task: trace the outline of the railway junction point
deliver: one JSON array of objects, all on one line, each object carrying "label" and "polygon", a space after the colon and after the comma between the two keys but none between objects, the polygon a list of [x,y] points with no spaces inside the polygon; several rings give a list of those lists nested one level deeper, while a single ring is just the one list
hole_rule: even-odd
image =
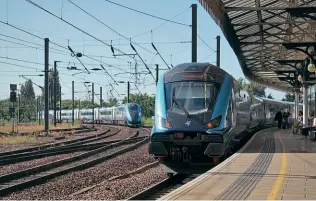
[{"label": "railway junction point", "polygon": [[[286,92],[295,93],[295,110],[294,119],[298,114],[299,93],[303,95],[303,125],[308,127],[308,115],[316,114],[315,72],[316,48],[316,0],[310,0],[227,0],[199,0],[200,4],[208,11],[210,15],[220,28],[237,56],[244,74],[251,81],[263,84],[269,87]],[[241,150],[220,164],[199,177],[168,194],[160,198],[160,200],[212,200],[245,199],[252,200],[257,199],[262,200],[266,199],[271,200],[316,200],[316,142],[309,139],[301,139],[302,135],[293,135],[291,130],[278,130],[274,127],[257,132]]]}]

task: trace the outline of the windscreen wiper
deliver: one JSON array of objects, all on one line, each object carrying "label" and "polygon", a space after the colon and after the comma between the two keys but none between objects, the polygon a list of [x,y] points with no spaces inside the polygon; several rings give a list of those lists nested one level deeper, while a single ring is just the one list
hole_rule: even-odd
[{"label": "windscreen wiper", "polygon": [[180,104],[178,102],[173,95],[172,101],[185,113],[187,117],[190,117],[191,116],[185,108]]}]

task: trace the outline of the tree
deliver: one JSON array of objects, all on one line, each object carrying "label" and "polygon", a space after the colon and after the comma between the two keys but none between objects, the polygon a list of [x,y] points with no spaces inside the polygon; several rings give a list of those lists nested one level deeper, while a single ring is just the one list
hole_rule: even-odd
[{"label": "tree", "polygon": [[109,98],[108,101],[108,106],[110,107],[115,106],[118,101],[116,98]]},{"label": "tree", "polygon": [[244,85],[244,81],[245,82],[243,78],[240,78],[237,80],[239,87],[243,89]]},{"label": "tree", "polygon": [[3,99],[5,100],[0,100],[0,120],[6,120],[6,121],[10,120],[9,107],[10,103],[9,99]]},{"label": "tree", "polygon": [[247,83],[249,84],[245,84],[244,87],[245,90],[254,95],[261,97],[266,97],[265,92],[266,87],[264,87],[258,84],[254,83]]},{"label": "tree", "polygon": [[25,83],[21,85],[20,96],[21,94],[20,101],[20,117],[25,118],[25,117],[30,120],[36,118],[36,105],[35,94],[32,81],[31,79],[30,79],[25,82]]},{"label": "tree", "polygon": [[56,88],[57,98],[57,103],[60,98],[60,85],[59,74],[58,70],[56,70],[56,74],[55,73],[53,67],[51,70],[50,68],[49,79],[49,108],[52,109],[54,108],[54,77],[56,76],[56,84],[57,90]]},{"label": "tree", "polygon": [[286,97],[281,100],[283,101],[294,102],[295,100],[295,95],[294,94],[286,93],[285,96]]},{"label": "tree", "polygon": [[[154,112],[155,98],[151,96],[150,97],[147,93],[143,94],[139,93],[137,94],[130,94],[130,102],[134,102],[140,104],[140,105],[142,109],[142,115],[145,117],[150,117],[154,116]],[[127,97],[125,97],[124,101],[127,102]]]},{"label": "tree", "polygon": [[259,84],[251,82],[252,83],[246,83],[243,78],[239,78],[237,81],[239,86],[244,90],[245,90],[250,93],[257,96],[262,97],[266,97],[265,90],[267,88]]}]

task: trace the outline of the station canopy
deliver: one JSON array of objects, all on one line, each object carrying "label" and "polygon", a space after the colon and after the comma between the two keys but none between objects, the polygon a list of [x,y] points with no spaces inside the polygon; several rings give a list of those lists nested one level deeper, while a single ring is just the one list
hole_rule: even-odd
[{"label": "station canopy", "polygon": [[[267,86],[275,89],[287,92],[293,92],[294,80],[292,72],[297,72],[294,67],[298,62],[306,59],[307,55],[299,51],[291,49],[285,44],[299,44],[304,47],[307,44],[316,43],[316,0],[198,0],[222,30],[225,36],[235,53],[238,59],[245,77],[250,80]],[[315,74],[312,74],[310,84],[314,84],[316,79]],[[225,56],[225,52],[221,52],[221,55]]]}]

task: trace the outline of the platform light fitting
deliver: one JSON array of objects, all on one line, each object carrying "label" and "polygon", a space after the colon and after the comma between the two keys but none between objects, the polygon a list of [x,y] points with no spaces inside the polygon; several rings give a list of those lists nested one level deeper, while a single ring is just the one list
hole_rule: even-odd
[{"label": "platform light fitting", "polygon": [[302,68],[302,64],[301,63],[297,63],[296,65],[297,69],[301,69]]},{"label": "platform light fitting", "polygon": [[308,53],[310,54],[314,54],[315,52],[314,46],[310,46],[307,50]]},{"label": "platform light fitting", "polygon": [[301,75],[298,76],[298,81],[303,82],[303,79]]},{"label": "platform light fitting", "polygon": [[308,70],[310,73],[314,73],[316,70],[315,64],[311,63],[308,65]]}]

